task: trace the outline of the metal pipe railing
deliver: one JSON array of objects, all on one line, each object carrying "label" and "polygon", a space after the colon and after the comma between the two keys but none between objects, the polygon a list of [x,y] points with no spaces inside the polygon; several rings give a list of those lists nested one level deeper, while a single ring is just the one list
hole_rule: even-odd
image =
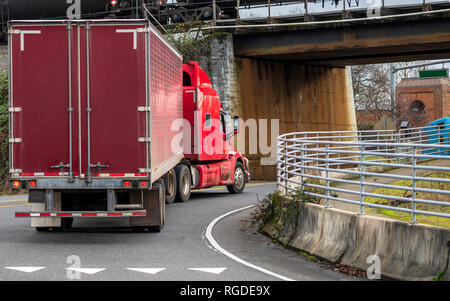
[{"label": "metal pipe railing", "polygon": [[[287,195],[298,189],[304,190],[304,194],[322,200],[327,208],[331,207],[331,201],[351,204],[359,207],[358,212],[363,215],[366,208],[386,209],[411,214],[411,222],[416,223],[418,215],[425,215],[450,218],[450,123],[445,125],[410,128],[397,131],[388,130],[376,131],[348,131],[302,132],[284,134],[278,138],[277,185]],[[338,192],[347,196],[339,196]]]}]

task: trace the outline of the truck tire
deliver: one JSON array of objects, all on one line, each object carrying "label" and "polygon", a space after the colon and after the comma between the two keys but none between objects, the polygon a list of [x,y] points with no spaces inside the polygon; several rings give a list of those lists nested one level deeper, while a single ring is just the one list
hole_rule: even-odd
[{"label": "truck tire", "polygon": [[129,221],[130,222],[130,226],[133,232],[161,232],[164,226],[165,222],[165,193],[164,180],[159,178],[153,185],[152,189],[148,191],[144,191],[144,209],[148,210],[147,216],[139,217],[131,217]]},{"label": "truck tire", "polygon": [[36,231],[41,232],[48,232],[50,229],[50,227],[35,227]]},{"label": "truck tire", "polygon": [[74,218],[72,217],[68,217],[70,218],[62,218],[61,221],[61,227],[63,231],[66,230],[71,229],[72,227]]},{"label": "truck tire", "polygon": [[165,175],[164,179],[164,182],[166,194],[166,203],[168,204],[172,204],[175,200],[177,189],[176,190],[177,184],[177,179],[176,174],[174,169],[172,169]]},{"label": "truck tire", "polygon": [[55,232],[63,232],[72,228],[73,220],[74,219],[70,217],[68,218],[61,218],[61,227],[54,227],[51,229]]},{"label": "truck tire", "polygon": [[181,164],[182,165],[177,165],[175,168],[177,186],[176,184],[176,196],[175,198],[176,202],[185,202],[189,200],[191,191],[191,177],[189,169],[187,165]]},{"label": "truck tire", "polygon": [[236,162],[234,177],[234,181],[233,184],[227,186],[228,191],[233,194],[239,194],[243,192],[245,187],[245,171],[243,166],[241,162]]}]

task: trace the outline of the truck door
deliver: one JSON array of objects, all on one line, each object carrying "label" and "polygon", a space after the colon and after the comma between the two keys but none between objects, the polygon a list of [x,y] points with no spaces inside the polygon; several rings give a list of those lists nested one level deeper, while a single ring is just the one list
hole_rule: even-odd
[{"label": "truck door", "polygon": [[69,36],[66,25],[53,24],[48,26],[22,25],[11,25],[9,33],[10,61],[10,80],[11,84],[10,97],[10,120],[11,124],[10,141],[10,150],[11,172],[19,176],[68,176],[68,172],[72,170],[71,136],[72,106],[69,94],[70,86]]},{"label": "truck door", "polygon": [[150,168],[148,156],[150,142],[149,127],[148,76],[147,72],[148,64],[148,39],[142,24],[130,25],[119,24],[113,25],[91,24],[86,37],[88,50],[87,59],[87,94],[86,107],[87,121],[84,127],[88,148],[85,168],[88,175],[97,176],[109,176],[142,173]]}]

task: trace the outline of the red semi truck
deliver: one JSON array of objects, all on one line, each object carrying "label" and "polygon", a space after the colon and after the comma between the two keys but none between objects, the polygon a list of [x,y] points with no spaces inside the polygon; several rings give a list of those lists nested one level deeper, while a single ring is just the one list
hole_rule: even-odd
[{"label": "red semi truck", "polygon": [[232,137],[239,131],[239,116],[234,117],[234,130],[228,134],[226,120],[217,91],[213,89],[209,77],[195,62],[183,65],[182,57],[149,22],[141,20],[77,20],[37,21],[13,21],[9,23],[9,52],[10,172],[12,189],[29,189],[30,212],[16,212],[16,217],[31,217],[31,226],[39,230],[61,230],[71,227],[74,217],[127,217],[132,228],[160,231],[165,223],[165,204],[189,199],[191,190],[221,185],[225,185],[231,193],[241,193],[249,179],[248,160],[233,149]]}]

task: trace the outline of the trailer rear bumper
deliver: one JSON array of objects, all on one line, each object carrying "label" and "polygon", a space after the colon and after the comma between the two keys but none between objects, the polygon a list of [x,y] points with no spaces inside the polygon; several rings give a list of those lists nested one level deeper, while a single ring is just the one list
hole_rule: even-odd
[{"label": "trailer rear bumper", "polygon": [[35,179],[31,178],[12,178],[10,185],[11,189],[16,189],[23,188],[21,189],[40,190],[50,189],[57,190],[75,190],[104,189],[151,189],[152,187],[148,177],[143,177],[139,178],[92,178],[89,183],[86,179],[74,178],[76,179],[60,178],[39,178]]},{"label": "trailer rear bumper", "polygon": [[65,211],[49,212],[16,212],[15,215],[16,218],[50,218],[73,217],[80,217],[85,218],[100,217],[128,217],[147,216],[147,210],[137,210],[133,211],[95,211],[69,212]]}]

